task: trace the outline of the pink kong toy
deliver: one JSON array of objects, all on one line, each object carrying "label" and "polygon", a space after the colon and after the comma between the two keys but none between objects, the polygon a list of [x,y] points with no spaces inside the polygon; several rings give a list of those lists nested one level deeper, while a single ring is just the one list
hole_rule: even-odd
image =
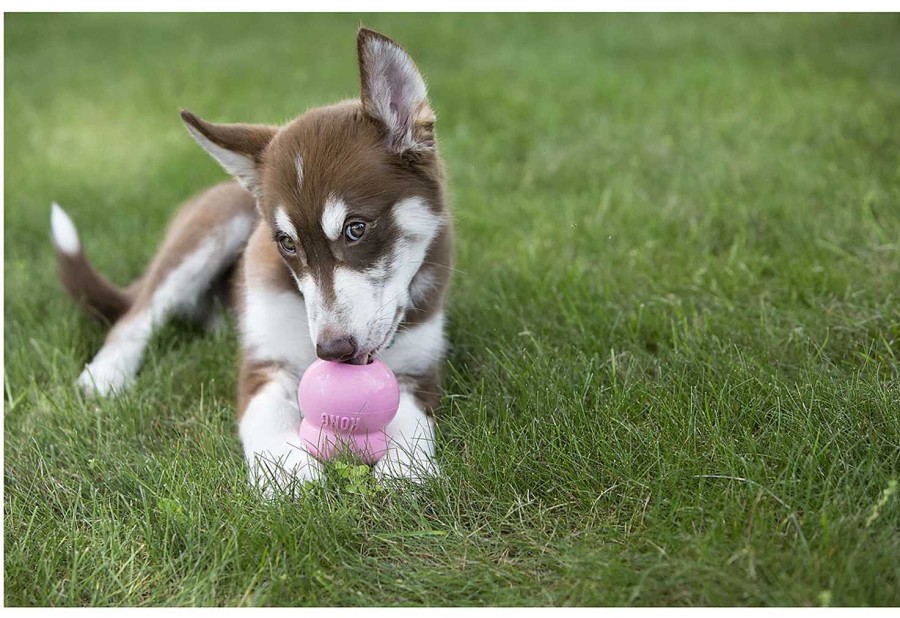
[{"label": "pink kong toy", "polygon": [[321,461],[330,459],[343,449],[347,449],[369,464],[377,462],[387,450],[387,437],[383,430],[395,416],[399,406],[399,388],[396,378],[390,368],[378,359],[367,365],[356,365],[317,360],[302,375],[298,390],[299,404],[304,416],[300,429],[300,435],[310,453]]}]

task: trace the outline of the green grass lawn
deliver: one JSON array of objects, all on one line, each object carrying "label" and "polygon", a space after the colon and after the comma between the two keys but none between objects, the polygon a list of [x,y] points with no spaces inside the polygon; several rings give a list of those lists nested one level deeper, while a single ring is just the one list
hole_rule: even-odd
[{"label": "green grass lawn", "polygon": [[[899,16],[284,16],[5,16],[5,305],[4,434],[5,602],[9,605],[548,605],[625,604],[900,605],[900,111]],[[248,487],[234,420],[237,345],[234,331],[207,337],[192,325],[170,325],[155,339],[135,389],[119,399],[95,402],[78,396],[73,381],[102,341],[103,329],[82,316],[60,291],[49,241],[49,204],[55,199],[69,210],[96,265],[120,283],[136,276],[152,254],[177,203],[225,175],[189,138],[177,114],[182,106],[214,121],[281,122],[310,107],[356,95],[355,26],[361,21],[402,41],[428,78],[451,185],[458,235],[457,268],[450,301],[451,352],[437,448],[444,475],[420,489],[380,491],[336,468],[298,501],[262,502]]]}]

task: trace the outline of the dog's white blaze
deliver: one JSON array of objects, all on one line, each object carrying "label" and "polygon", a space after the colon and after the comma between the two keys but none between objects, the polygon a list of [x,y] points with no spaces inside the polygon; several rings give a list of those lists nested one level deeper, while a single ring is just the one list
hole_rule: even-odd
[{"label": "dog's white blaze", "polygon": [[303,296],[308,325],[308,332],[313,348],[318,340],[318,334],[321,326],[322,326],[320,318],[325,310],[323,299],[318,286],[313,278],[307,274],[301,279],[297,279],[296,274],[294,277]]},{"label": "dog's white blaze", "polygon": [[360,350],[377,346],[382,342],[394,316],[397,306],[384,298],[384,288],[373,282],[364,272],[344,267],[338,267],[334,274],[335,306],[334,317],[330,319],[345,328],[348,333],[356,338]]},{"label": "dog's white blaze", "polygon": [[51,226],[52,236],[54,244],[59,251],[69,255],[74,255],[78,253],[81,247],[76,227],[65,211],[55,202],[51,205]]},{"label": "dog's white blaze", "polygon": [[133,310],[119,321],[109,334],[102,348],[84,370],[77,381],[87,393],[103,395],[122,390],[130,384],[141,364],[143,353],[155,327],[173,314],[191,315],[196,313],[200,302],[213,278],[220,272],[222,263],[232,263],[235,255],[242,250],[254,221],[252,217],[236,217],[207,237],[194,252],[186,256],[182,261],[155,290],[148,303],[139,311]]},{"label": "dog's white blaze", "polygon": [[396,374],[407,373],[415,373],[425,371],[441,360],[446,350],[446,339],[444,333],[445,318],[442,310],[426,322],[418,324],[400,332],[396,336],[392,345],[381,353],[380,357]]},{"label": "dog's white blaze", "polygon": [[387,288],[372,280],[368,273],[344,267],[337,267],[334,273],[334,282],[335,302],[330,307],[326,305],[318,287],[312,277],[306,275],[298,283],[299,288],[303,294],[308,313],[310,336],[316,342],[322,330],[353,336],[361,350],[372,349],[384,343],[392,326],[398,305],[402,298],[392,299],[386,295]]},{"label": "dog's white blaze", "polygon": [[302,188],[303,176],[303,161],[302,156],[298,155],[295,162],[295,166],[297,175],[297,186],[298,190]]},{"label": "dog's white blaze", "polygon": [[329,196],[325,203],[321,219],[321,227],[327,238],[333,241],[340,237],[347,214],[347,206],[342,200],[333,196]]},{"label": "dog's white blaze", "polygon": [[207,138],[189,123],[184,124],[197,143],[217,160],[224,169],[238,180],[246,189],[253,191],[253,187],[256,183],[257,171],[255,161],[251,158],[226,149],[219,146]]},{"label": "dog's white blaze", "polygon": [[241,333],[243,346],[253,360],[276,360],[286,362],[302,371],[315,359],[314,346],[308,329],[304,327],[307,321],[307,314],[303,299],[298,297],[295,292],[274,290],[263,286],[248,286],[245,297],[245,305],[241,320]]},{"label": "dog's white blaze", "polygon": [[374,467],[374,472],[380,479],[393,478],[402,478],[420,482],[426,478],[437,474],[438,470],[434,457],[435,450],[433,421],[418,404],[414,396],[409,392],[401,391],[400,404],[397,414],[385,430],[389,440],[388,451]]},{"label": "dog's white blaze", "polygon": [[296,385],[299,377],[287,371],[278,371],[251,399],[240,421],[239,432],[248,464],[251,481],[271,496],[279,490],[287,489],[292,481],[309,481],[321,477],[321,465],[302,446],[299,429],[302,418],[296,396]]},{"label": "dog's white blaze", "polygon": [[279,206],[275,210],[275,217],[276,227],[282,232],[290,237],[294,240],[298,240],[298,234],[296,228],[290,219],[283,207]]}]

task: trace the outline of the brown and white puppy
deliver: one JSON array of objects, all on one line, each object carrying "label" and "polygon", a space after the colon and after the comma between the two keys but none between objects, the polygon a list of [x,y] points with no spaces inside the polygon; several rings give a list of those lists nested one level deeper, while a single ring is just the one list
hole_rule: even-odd
[{"label": "brown and white puppy", "polygon": [[396,42],[372,30],[360,29],[357,37],[361,98],[313,109],[284,126],[209,123],[185,111],[181,115],[190,133],[238,182],[220,184],[186,203],[175,217],[158,252],[145,274],[126,289],[117,288],[93,269],[85,257],[74,224],[58,205],[52,206],[51,225],[64,285],[87,309],[114,324],[101,349],[78,380],[87,393],[103,395],[123,390],[133,380],[152,332],[174,314],[195,318],[212,325],[222,321],[217,308],[228,303],[238,315],[243,356],[238,389],[239,430],[253,482],[269,493],[321,475],[320,464],[299,446],[298,429],[302,417],[295,397],[299,377],[316,357],[361,364],[377,355],[393,369],[401,384],[400,410],[388,429],[390,450],[374,469],[379,476],[419,479],[435,473],[432,411],[438,400],[440,370],[445,353],[444,298],[450,275],[452,228],[444,193],[444,172],[436,147],[434,120],[423,79],[411,58]]}]

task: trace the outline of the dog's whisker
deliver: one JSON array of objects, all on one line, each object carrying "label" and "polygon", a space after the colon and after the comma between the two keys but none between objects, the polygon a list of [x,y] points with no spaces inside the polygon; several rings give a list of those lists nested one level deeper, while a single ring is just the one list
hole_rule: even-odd
[{"label": "dog's whisker", "polygon": [[442,264],[435,262],[425,260],[421,262],[422,264],[436,267],[444,269],[456,274],[467,275],[467,272],[446,264]]}]

